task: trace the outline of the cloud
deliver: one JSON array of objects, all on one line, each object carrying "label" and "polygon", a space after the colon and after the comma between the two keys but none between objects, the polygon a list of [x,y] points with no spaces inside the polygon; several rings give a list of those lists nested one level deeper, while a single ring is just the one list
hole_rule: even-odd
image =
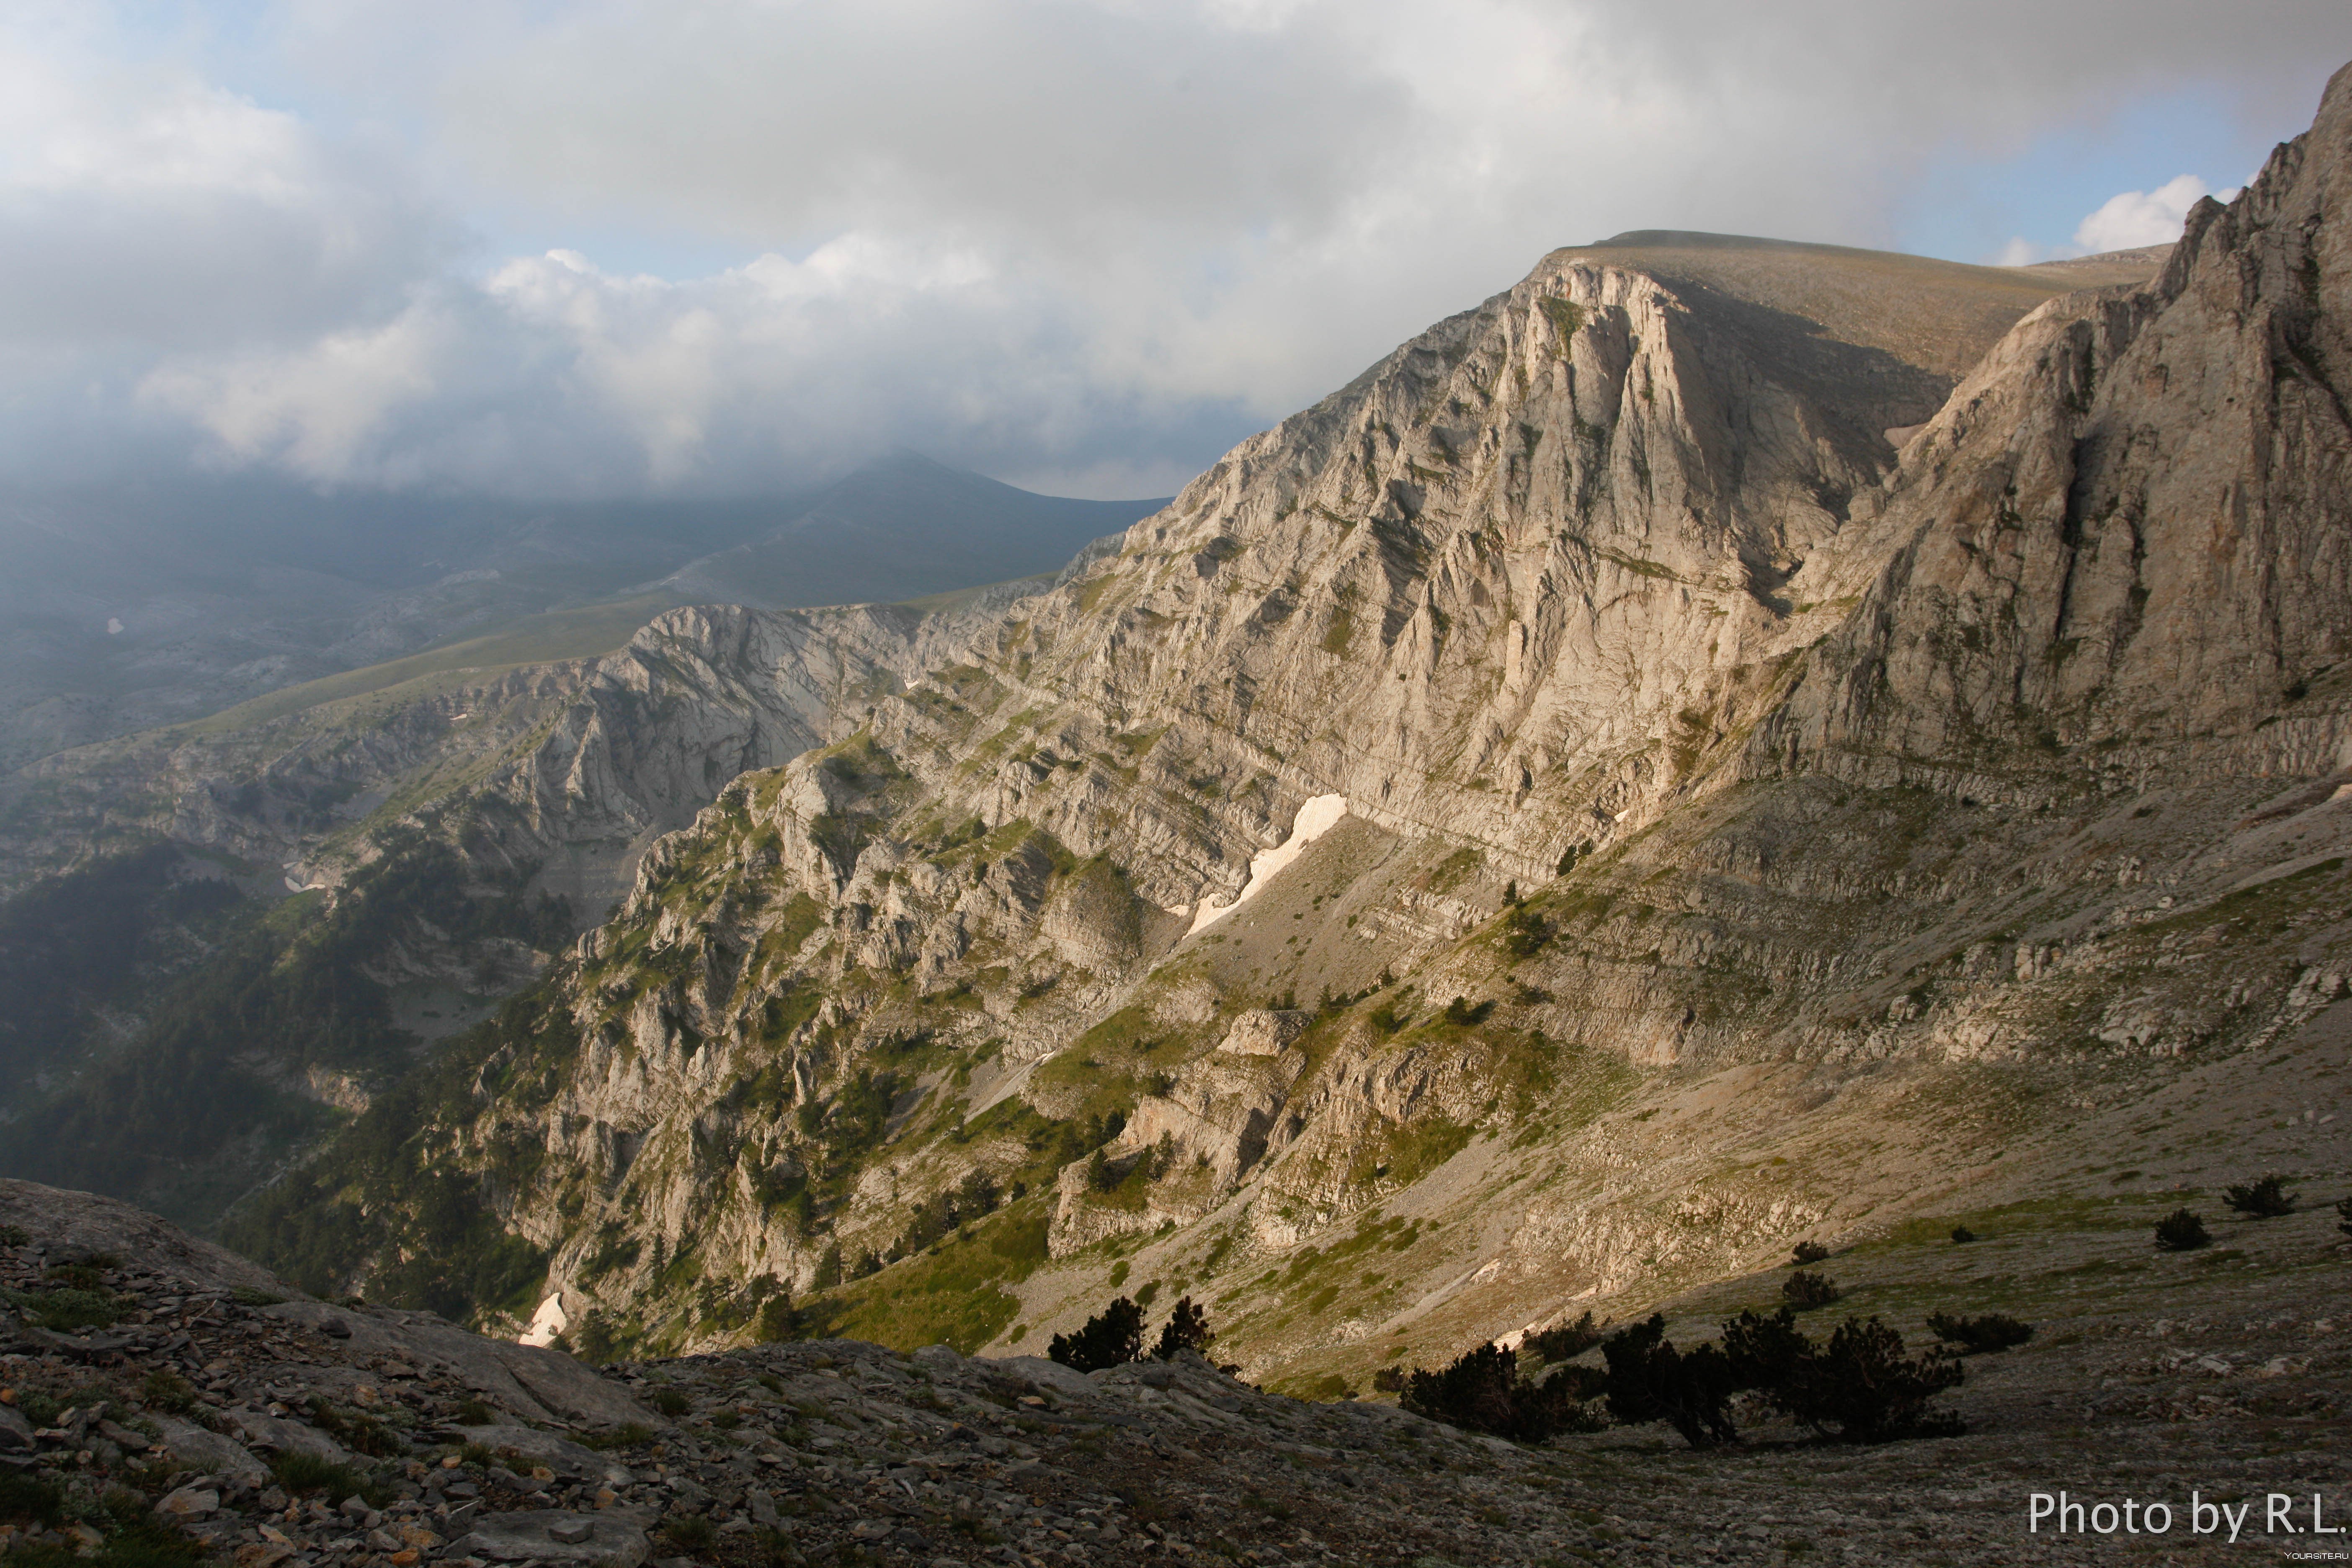
[{"label": "cloud", "polygon": [[2226,203],[2238,194],[2235,188],[2215,192],[2196,175],[2182,174],[2149,192],[2126,191],[2112,197],[2081,221],[2073,238],[2080,255],[2171,244],[2180,237],[2186,215],[2197,202],[2210,195]]},{"label": "cloud", "polygon": [[458,231],[395,163],[323,141],[296,116],[218,88],[183,65],[109,58],[95,40],[58,28],[0,30],[0,349],[83,349],[117,343],[180,348],[290,339],[394,308],[408,282],[455,256]]},{"label": "cloud", "polygon": [[2049,245],[2013,236],[1990,264],[2016,267],[2122,250],[2172,244],[2179,238],[2189,209],[2209,195],[2225,204],[2236,198],[2241,187],[2212,189],[2198,175],[2182,174],[2150,191],[2125,191],[2111,197],[2080,221],[2070,243]]},{"label": "cloud", "polygon": [[[1690,226],[1883,245],[1920,168],[1960,147],[1991,158],[2158,91],[2197,88],[2300,130],[2326,62],[2352,52],[2352,19],[2338,4],[2277,0],[2258,28],[2194,0],[1951,6],[1712,0],[278,0],[243,42],[198,49],[88,22],[0,32],[0,258],[29,285],[0,304],[0,466],[129,438],[323,482],[551,493],[740,492],[801,480],[900,444],[1030,483],[1162,490],[1242,434],[1315,398],[1431,321],[1509,285],[1548,249],[1634,226]],[[634,276],[599,254],[598,234],[743,259],[703,276]],[[2136,234],[2170,202],[2178,181],[2084,223]]]},{"label": "cloud", "polygon": [[[926,251],[853,234],[795,261],[772,253],[713,278],[684,282],[607,274],[573,251],[509,261],[481,284],[434,288],[382,325],[327,336],[292,350],[173,358],[142,380],[141,403],[202,427],[215,466],[272,466],[312,481],[586,497],[646,490],[779,488],[838,471],[909,435],[945,459],[1021,472],[1091,465],[1094,488],[1150,495],[1189,477],[1210,419],[1212,441],[1231,439],[1248,425],[1244,413],[1210,399],[1150,396],[1087,363],[1084,333],[1055,295],[1007,278],[971,251]],[[1106,438],[1123,448],[1125,461],[1105,461]]]}]

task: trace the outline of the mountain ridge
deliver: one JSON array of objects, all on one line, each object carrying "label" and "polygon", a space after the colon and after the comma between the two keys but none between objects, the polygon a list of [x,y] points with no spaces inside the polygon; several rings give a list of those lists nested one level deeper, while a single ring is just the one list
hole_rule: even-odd
[{"label": "mountain ridge", "polygon": [[[2313,129],[2226,211],[2201,206],[2155,281],[2084,290],[2007,273],[1907,336],[1883,328],[1915,258],[1814,270],[1828,308],[1807,315],[1781,273],[1747,297],[1693,270],[1555,251],[1517,287],[1433,326],[1330,396],[1248,441],[1048,591],[954,625],[804,753],[717,784],[691,823],[647,847],[619,910],[329,1148],[232,1215],[229,1234],[318,1289],[446,1287],[511,1330],[513,1302],[460,1289],[497,1255],[629,1346],[665,1352],[729,1343],[762,1279],[848,1332],[1003,1350],[1076,1326],[1127,1279],[1215,1295],[1249,1375],[1311,1388],[1555,1321],[1578,1302],[1624,1310],[1755,1268],[1803,1235],[1857,1239],[2089,1183],[2074,1137],[2096,1134],[2154,1182],[2217,1186],[2216,1153],[2332,1172],[2341,1140],[2309,1120],[2242,1128],[2268,1051],[2326,1073],[2346,985],[2341,637],[2341,189],[2352,163],[2352,87],[2339,75]],[[1346,815],[1229,915],[1257,859],[1333,795]],[[425,1225],[422,1194],[460,1194],[490,1228],[451,1240]]]},{"label": "mountain ridge", "polygon": [[[428,1168],[494,1183],[504,1226],[549,1255],[549,1289],[653,1347],[699,1345],[739,1283],[770,1274],[861,1331],[1002,1348],[1063,1329],[1129,1277],[1221,1292],[1244,1365],[1293,1387],[1549,1321],[1576,1301],[1625,1307],[1758,1262],[1808,1232],[1854,1237],[2074,1174],[2065,1133],[2023,1114],[2040,1098],[2075,1107],[2152,1168],[2210,1183],[2210,1159],[2128,1121],[2132,1100],[2175,1092],[2190,1124],[2225,1126],[2259,1050],[2315,1026],[2345,993],[2341,697],[2324,673],[2249,681],[2264,661],[2305,672],[2345,634],[2334,556],[2304,549],[2346,532],[2324,479],[2347,442],[2328,398],[2345,282],[2329,259],[2352,143],[2352,90],[2339,76],[2312,131],[2227,210],[2203,206],[2152,283],[2041,294],[1964,379],[1934,369],[1950,334],[1901,353],[1782,320],[1794,313],[1566,251],[1231,454],[1062,586],[988,626],[838,744],[731,784],[689,830],[656,845],[616,920],[582,941],[508,1026],[470,1045],[479,1084],[398,1124]],[[395,1211],[400,1177],[331,1161],[237,1223],[308,1269],[417,1256]],[[1347,815],[1240,910],[1205,926],[1310,800],[1338,795]],[[2265,470],[2227,551],[2137,544],[2213,529],[2212,478]],[[357,1179],[345,1241],[271,1230]],[[975,1217],[950,1201],[975,1173],[1015,1201]],[[2278,1157],[2328,1162],[2329,1138],[2297,1123]]]}]

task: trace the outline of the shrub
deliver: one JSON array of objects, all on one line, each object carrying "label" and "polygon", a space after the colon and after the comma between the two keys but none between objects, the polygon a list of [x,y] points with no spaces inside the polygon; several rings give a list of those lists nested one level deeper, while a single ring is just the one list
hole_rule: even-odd
[{"label": "shrub", "polygon": [[1982,1353],[1997,1352],[2030,1342],[2034,1332],[2033,1326],[2011,1316],[1996,1313],[1969,1317],[1932,1313],[1927,1319],[1927,1325],[1940,1341],[1959,1345],[1966,1351]]},{"label": "shrub", "polygon": [[142,1402],[149,1408],[176,1415],[187,1413],[196,1403],[195,1392],[192,1384],[169,1367],[159,1366],[150,1372],[142,1385]]},{"label": "shrub", "polygon": [[1685,1354],[1664,1339],[1664,1315],[1654,1314],[1643,1323],[1630,1326],[1603,1341],[1602,1351],[1607,1368],[1604,1388],[1611,1415],[1630,1426],[1663,1421],[1672,1424],[1694,1449],[1736,1440],[1737,1431],[1727,1411],[1728,1399],[1738,1390],[1731,1362],[1718,1347],[1706,1343]]},{"label": "shrub", "polygon": [[58,1489],[34,1476],[13,1470],[0,1469],[0,1521],[21,1524],[30,1522],[51,1527],[63,1520],[64,1499]]},{"label": "shrub", "polygon": [[583,1322],[576,1343],[579,1357],[592,1364],[600,1366],[612,1362],[618,1348],[617,1338],[610,1320],[601,1309],[590,1309]]},{"label": "shrub", "polygon": [[801,1317],[793,1305],[789,1293],[781,1293],[771,1297],[761,1304],[757,1321],[756,1336],[759,1342],[772,1343],[793,1340],[798,1337]]},{"label": "shrub", "polygon": [[1188,1350],[1203,1353],[1216,1337],[1208,1323],[1205,1312],[1187,1296],[1179,1300],[1158,1337],[1152,1353],[1158,1360],[1171,1360],[1180,1351]]},{"label": "shrub", "polygon": [[1381,1368],[1375,1372],[1371,1380],[1373,1388],[1377,1391],[1387,1393],[1401,1393],[1405,1386],[1406,1375],[1402,1369],[1394,1366]]},{"label": "shrub", "polygon": [[1538,1384],[1519,1374],[1517,1356],[1490,1342],[1465,1352],[1439,1373],[1415,1369],[1403,1381],[1402,1405],[1411,1412],[1462,1428],[1527,1443],[1538,1443],[1561,1431],[1595,1429],[1600,1424],[1585,1407],[1591,1392],[1585,1378],[1574,1368]]},{"label": "shrub", "polygon": [[2285,1192],[2282,1176],[2268,1173],[2251,1184],[2233,1185],[2225,1190],[2224,1204],[2228,1208],[2255,1219],[2277,1217],[2293,1213],[2298,1194]]},{"label": "shrub", "polygon": [[355,1468],[310,1454],[289,1450],[274,1456],[268,1468],[278,1485],[294,1497],[321,1494],[339,1500],[358,1494],[375,1507],[389,1500],[389,1491]]},{"label": "shrub", "polygon": [[717,1531],[709,1519],[699,1514],[682,1513],[671,1515],[663,1521],[662,1530],[669,1543],[682,1552],[692,1553],[707,1552],[717,1542]]},{"label": "shrub", "polygon": [[1795,1309],[1785,1305],[1767,1318],[1748,1310],[1724,1323],[1721,1342],[1737,1389],[1770,1389],[1788,1384],[1814,1349],[1811,1342],[1795,1324]]},{"label": "shrub", "polygon": [[407,1443],[373,1417],[341,1411],[323,1397],[313,1397],[310,1404],[310,1423],[335,1437],[354,1452],[375,1458],[389,1458],[406,1451]]},{"label": "shrub", "polygon": [[491,1406],[478,1398],[467,1398],[458,1403],[456,1414],[457,1424],[469,1426],[498,1425],[498,1415]]},{"label": "shrub", "polygon": [[1549,923],[1529,907],[1520,904],[1511,907],[1503,921],[1503,946],[1515,960],[1531,957],[1547,944],[1555,934]]},{"label": "shrub", "polygon": [[2335,1206],[2340,1217],[2338,1226],[2339,1231],[2348,1237],[2352,1237],[2352,1196],[2338,1202]]},{"label": "shrub", "polygon": [[684,1415],[690,1407],[690,1401],[685,1394],[674,1388],[661,1388],[654,1391],[650,1396],[650,1401],[661,1415],[674,1418]]},{"label": "shrub", "polygon": [[1473,1004],[1465,997],[1457,995],[1444,1009],[1444,1018],[1447,1024],[1462,1026],[1471,1026],[1483,1022],[1493,1011],[1495,1004],[1491,999]]},{"label": "shrub", "polygon": [[1804,1310],[1824,1307],[1841,1299],[1842,1293],[1827,1276],[1800,1268],[1783,1285],[1782,1295],[1796,1310]]},{"label": "shrub", "polygon": [[1774,1403],[1807,1427],[1850,1442],[1878,1443],[1908,1436],[1955,1435],[1964,1429],[1956,1415],[1929,1408],[1934,1396],[1963,1381],[1965,1374],[1958,1361],[1940,1349],[1917,1357],[1906,1356],[1900,1334],[1874,1317],[1866,1321],[1849,1318],[1832,1335],[1826,1345],[1804,1356],[1786,1380],[1768,1391]]},{"label": "shrub", "polygon": [[1523,1350],[1533,1352],[1538,1361],[1545,1363],[1570,1360],[1600,1342],[1603,1336],[1594,1323],[1591,1312],[1588,1310],[1573,1323],[1563,1323],[1529,1335],[1523,1343]]},{"label": "shrub", "polygon": [[1971,1242],[1978,1238],[1976,1234],[1964,1226],[1955,1226],[1950,1232],[1950,1239],[1957,1244],[1964,1244]]},{"label": "shrub", "polygon": [[59,1332],[76,1332],[110,1326],[121,1316],[121,1303],[109,1292],[70,1287],[25,1292],[14,1297],[28,1321],[38,1327]]},{"label": "shrub", "polygon": [[655,1435],[651,1428],[640,1423],[628,1423],[604,1431],[579,1434],[576,1440],[592,1450],[602,1451],[635,1447],[651,1442]]},{"label": "shrub", "polygon": [[2200,1248],[2210,1244],[2211,1238],[2199,1216],[2184,1206],[2158,1221],[2155,1227],[2155,1244],[2158,1248],[2170,1251],[2184,1251]]},{"label": "shrub", "polygon": [[1797,1243],[1792,1250],[1792,1263],[1801,1267],[1825,1261],[1832,1255],[1829,1247],[1811,1240],[1808,1239]]},{"label": "shrub", "polygon": [[1138,1361],[1142,1353],[1143,1310],[1129,1298],[1120,1297],[1083,1326],[1076,1335],[1055,1334],[1049,1345],[1049,1358],[1083,1373]]}]

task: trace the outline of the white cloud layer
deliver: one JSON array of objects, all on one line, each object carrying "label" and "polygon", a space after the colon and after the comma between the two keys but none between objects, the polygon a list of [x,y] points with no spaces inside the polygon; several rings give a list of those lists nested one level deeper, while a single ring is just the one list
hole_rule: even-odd
[{"label": "white cloud layer", "polygon": [[[2074,235],[2074,244],[2085,255],[2172,243],[2179,237],[2188,210],[2209,195],[2217,195],[2195,175],[2182,174],[2150,192],[2127,191],[2112,197],[2083,220]],[[2217,194],[2225,202],[2235,196],[2235,188]]]},{"label": "white cloud layer", "polygon": [[2182,174],[2150,191],[2125,191],[2111,197],[2080,222],[2069,244],[2041,245],[2019,236],[2009,241],[1995,264],[2015,266],[2171,244],[2180,237],[2189,210],[2209,195],[2225,204],[2234,199],[2242,187],[2213,189],[2196,174]]},{"label": "white cloud layer", "polygon": [[[268,467],[313,481],[545,494],[754,489],[802,481],[902,443],[1022,481],[1101,493],[1163,490],[1244,430],[1327,392],[1404,335],[1513,281],[1548,248],[1635,226],[1690,226],[1880,244],[1918,170],[1958,146],[1994,158],[2149,93],[2192,87],[2307,115],[2325,63],[2352,53],[2352,17],[2335,1],[2273,0],[2260,27],[2200,0],[1948,5],[1650,0],[709,0],[684,5],[639,0],[280,0],[243,46],[286,90],[278,106],[223,87],[222,53],[79,7],[26,7],[0,20],[0,473],[50,476],[125,458]],[[468,253],[467,232],[675,234],[751,258],[702,278],[623,277],[593,255]],[[2203,190],[2186,177],[2108,202],[2074,237],[2087,249],[2141,243]]]}]

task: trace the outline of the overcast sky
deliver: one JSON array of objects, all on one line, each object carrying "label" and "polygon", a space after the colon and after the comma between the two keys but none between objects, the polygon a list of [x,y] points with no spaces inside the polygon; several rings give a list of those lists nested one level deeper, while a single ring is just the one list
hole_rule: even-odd
[{"label": "overcast sky", "polygon": [[1420,327],[1513,283],[1549,248],[1642,226],[1755,233],[2012,262],[2168,239],[2198,195],[2233,188],[2308,121],[2328,71],[2352,57],[2352,9],[2343,0],[1756,4],[1746,0],[321,0],[195,5],[0,0],[0,479],[19,487],[200,468],[273,471],[313,483],[534,497],[755,493],[801,484],[902,445],[1033,488],[1103,497],[1166,493],[1238,438],[1324,394]]}]

